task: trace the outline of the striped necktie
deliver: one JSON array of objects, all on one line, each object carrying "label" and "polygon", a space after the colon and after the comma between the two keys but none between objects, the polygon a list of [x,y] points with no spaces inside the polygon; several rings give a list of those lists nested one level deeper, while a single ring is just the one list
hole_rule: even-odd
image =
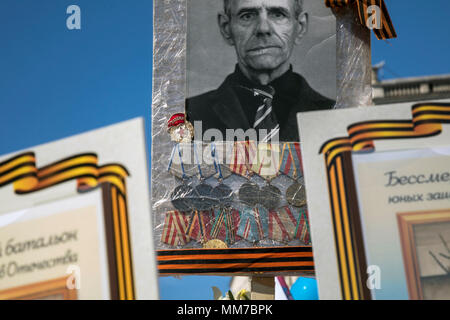
[{"label": "striped necktie", "polygon": [[272,102],[275,92],[274,88],[270,86],[266,86],[265,90],[257,89],[253,89],[254,95],[261,98],[262,104],[258,108],[256,114],[254,123],[253,128],[257,130],[263,129],[267,129],[267,135],[259,137],[260,142],[266,142],[277,139],[278,134],[280,128],[274,112],[273,113]]}]

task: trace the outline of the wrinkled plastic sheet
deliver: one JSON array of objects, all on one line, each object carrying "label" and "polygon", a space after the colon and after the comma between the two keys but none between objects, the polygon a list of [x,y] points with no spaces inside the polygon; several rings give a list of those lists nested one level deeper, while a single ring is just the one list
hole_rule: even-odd
[{"label": "wrinkled plastic sheet", "polygon": [[371,53],[370,30],[364,26],[361,25],[354,7],[336,9],[334,12],[336,16],[337,26],[337,51],[336,55],[337,67],[337,87],[336,108],[366,107],[372,105],[372,90],[371,79],[372,75],[371,62]]},{"label": "wrinkled plastic sheet", "polygon": [[[253,182],[261,189],[269,183],[257,174],[250,175],[233,173],[224,179],[220,179],[215,163],[202,164],[203,169],[194,161],[187,165],[180,171],[180,164],[175,163],[181,146],[183,156],[191,154],[195,148],[178,145],[171,140],[167,130],[167,122],[174,113],[184,113],[186,80],[186,0],[154,0],[154,46],[152,116],[152,213],[156,250],[203,248],[208,241],[217,238],[231,248],[277,247],[310,245],[309,239],[301,238],[298,231],[299,223],[307,207],[292,207],[283,196],[278,204],[277,209],[289,208],[293,213],[295,221],[286,216],[284,221],[288,231],[280,239],[280,233],[270,235],[268,231],[269,222],[267,217],[260,220],[264,230],[257,235],[257,228],[252,223],[260,218],[254,212],[270,212],[259,204],[251,206],[239,200],[239,190],[243,183]],[[351,10],[345,10],[336,14],[337,20],[337,108],[371,104],[370,69],[370,43],[366,30],[356,23],[355,16]],[[191,191],[201,184],[206,184],[213,188],[224,183],[232,189],[231,201],[226,205],[226,211],[231,218],[229,224],[234,224],[234,229],[227,227],[226,222],[221,222],[220,230],[213,231],[224,206],[201,212],[175,210],[173,199],[193,196]],[[284,195],[295,180],[285,174],[279,174],[269,182]],[[211,148],[226,149],[225,145],[201,143],[196,147],[198,153],[209,155]],[[251,220],[246,235],[241,227],[245,217]],[[232,145],[228,152],[221,156],[222,158],[234,150]],[[276,146],[279,150],[285,148],[284,144]],[[225,172],[229,166],[221,166]],[[182,186],[189,186],[184,192]],[[209,176],[204,171],[210,171]],[[302,272],[293,272],[298,275]]]}]

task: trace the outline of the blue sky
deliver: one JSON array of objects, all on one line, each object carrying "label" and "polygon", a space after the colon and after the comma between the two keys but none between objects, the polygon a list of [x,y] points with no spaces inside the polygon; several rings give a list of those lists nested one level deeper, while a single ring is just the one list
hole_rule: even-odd
[{"label": "blue sky", "polygon": [[446,0],[432,0],[428,1],[412,0],[385,0],[398,35],[397,39],[387,41],[377,40],[372,35],[372,60],[373,64],[383,61],[387,62],[384,74],[385,79],[404,77],[444,74],[450,74],[450,61],[449,57],[450,45],[450,22],[449,18],[450,6],[450,1]]},{"label": "blue sky", "polygon": [[[0,104],[2,111],[0,122],[0,153],[12,151],[82,132],[138,116],[149,117],[151,96],[152,16],[152,5],[150,1],[134,0],[132,7],[128,1],[108,0],[1,0],[0,5]],[[66,9],[72,3],[81,7],[81,30],[67,30],[66,25]]]},{"label": "blue sky", "polygon": [[[148,142],[150,147],[150,125],[152,50],[152,1],[148,0],[0,0],[0,154],[12,152],[139,116],[145,117]],[[449,49],[450,22],[448,18],[450,10],[450,0],[435,0],[424,2],[417,0],[386,0],[399,38],[386,42],[373,39],[372,58],[374,63],[386,60],[385,78],[404,77],[450,73]],[[212,284],[226,291],[229,277],[185,277],[181,280],[170,277],[160,280],[161,299],[212,299]],[[81,30],[67,30],[66,25],[66,7],[76,3],[81,9]]]}]

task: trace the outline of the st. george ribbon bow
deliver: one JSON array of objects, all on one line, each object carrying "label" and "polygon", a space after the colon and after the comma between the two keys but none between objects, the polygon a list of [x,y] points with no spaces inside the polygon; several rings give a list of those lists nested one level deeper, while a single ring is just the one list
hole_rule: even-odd
[{"label": "st. george ribbon bow", "polygon": [[[395,38],[397,37],[397,35],[391,19],[386,6],[384,0],[325,0],[325,4],[327,7],[334,8],[344,7],[352,5],[356,6],[359,18],[361,24],[368,27],[373,30],[378,40],[384,39],[383,40]],[[376,16],[375,15],[375,19],[382,19],[379,22],[379,29],[368,24],[373,20],[373,10],[369,10],[374,6],[379,8],[380,17]]]}]

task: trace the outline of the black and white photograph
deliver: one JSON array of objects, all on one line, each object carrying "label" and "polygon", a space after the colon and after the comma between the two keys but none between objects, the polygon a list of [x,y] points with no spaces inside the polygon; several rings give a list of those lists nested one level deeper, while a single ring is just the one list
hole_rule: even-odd
[{"label": "black and white photograph", "polygon": [[296,116],[297,112],[332,109],[335,104],[336,94],[336,21],[332,13],[323,5],[322,1],[308,0],[187,0],[186,87],[186,110],[187,118],[195,127],[195,140],[240,140],[241,136],[245,139],[264,141],[299,141],[299,137]]}]

